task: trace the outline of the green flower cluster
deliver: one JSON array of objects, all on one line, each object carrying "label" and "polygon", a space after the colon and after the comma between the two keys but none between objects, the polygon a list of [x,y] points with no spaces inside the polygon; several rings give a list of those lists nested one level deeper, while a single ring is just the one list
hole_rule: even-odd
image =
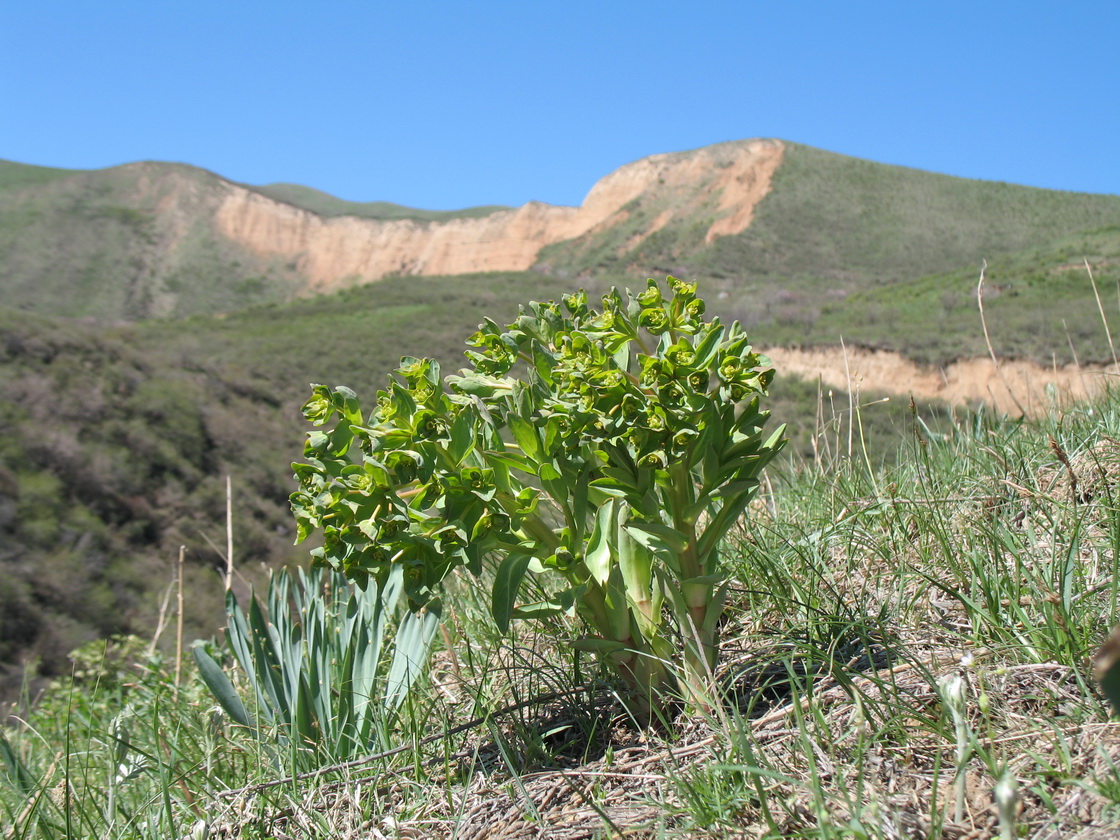
[{"label": "green flower cluster", "polygon": [[[699,436],[705,415],[716,404],[736,403],[766,391],[774,371],[758,369],[765,360],[753,352],[745,334],[736,327],[729,333],[718,321],[704,322],[705,303],[696,296],[696,285],[669,278],[671,298],[664,298],[660,285],[651,278],[645,291],[624,301],[616,290],[603,297],[601,312],[589,309],[586,292],[567,296],[562,303],[532,304],[506,332],[489,321],[468,341],[480,351],[467,353],[475,364],[475,373],[501,376],[509,372],[520,357],[530,361],[528,382],[539,407],[532,422],[544,427],[546,441],[570,453],[588,445],[598,448],[606,445],[625,451],[629,467],[656,470],[688,454]],[[460,391],[476,385],[470,376],[453,381]]]},{"label": "green flower cluster", "polygon": [[[323,545],[311,551],[316,564],[333,568],[364,584],[371,577],[383,585],[394,562],[403,565],[405,588],[413,607],[421,607],[434,598],[445,574],[459,564],[479,573],[483,556],[496,547],[496,535],[509,532],[512,519],[499,498],[494,472],[470,457],[477,442],[476,419],[463,402],[445,394],[437,362],[406,357],[389,387],[377,394],[377,406],[367,420],[362,418],[355,394],[348,388],[316,386],[303,414],[317,426],[338,414],[342,421],[332,433],[311,432],[305,446],[305,463],[293,464],[300,487],[291,497],[301,540],[317,529],[323,530]],[[515,494],[505,502],[516,512],[525,508]]]}]

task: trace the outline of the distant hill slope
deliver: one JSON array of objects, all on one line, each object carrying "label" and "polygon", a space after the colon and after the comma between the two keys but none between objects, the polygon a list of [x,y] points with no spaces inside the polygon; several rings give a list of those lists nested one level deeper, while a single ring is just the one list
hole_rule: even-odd
[{"label": "distant hill slope", "polygon": [[266,301],[288,299],[304,287],[304,280],[292,266],[253,254],[215,229],[212,218],[230,184],[206,171],[178,164],[138,163],[105,170],[69,172],[8,164],[0,170],[0,288],[6,305],[23,310],[111,321],[230,310]]},{"label": "distant hill slope", "polygon": [[77,174],[77,170],[71,170],[31,165],[23,164],[4,160],[0,160],[0,190],[13,189],[23,187],[45,184],[55,180]]},{"label": "distant hill slope", "polygon": [[969,266],[979,268],[980,261],[1030,248],[1076,232],[1120,223],[1120,196],[1080,194],[958,178],[856,159],[786,142],[781,163],[774,172],[769,191],[756,207],[750,225],[733,235],[712,237],[705,218],[676,218],[630,248],[633,233],[664,212],[658,192],[649,190],[634,202],[626,223],[544,248],[539,259],[549,267],[577,273],[675,273],[709,279],[708,287],[728,293],[741,317],[762,325],[787,312],[805,312],[861,291]]},{"label": "distant hill slope", "polygon": [[535,270],[563,281],[576,277],[622,278],[671,272],[701,279],[751,323],[812,322],[825,303],[890,283],[909,282],[1085,231],[1120,224],[1120,197],[1068,193],[956,178],[867,162],[777,140],[750,140],[643,158],[600,179],[579,208],[532,203],[513,209],[482,207],[458,211],[420,211],[384,203],[350,203],[302,186],[280,184],[249,188],[189,166],[149,162],[84,173],[0,163],[0,289],[9,305],[26,310],[110,320],[221,312],[400,275],[452,275],[477,272]]},{"label": "distant hill slope", "polygon": [[481,218],[496,212],[512,209],[506,206],[494,205],[466,208],[461,210],[445,211],[422,210],[388,202],[355,202],[343,200],[313,188],[295,184],[276,183],[249,188],[268,197],[287,203],[325,217],[352,216],[369,219],[382,220],[410,219],[424,221],[446,221],[458,218]]}]

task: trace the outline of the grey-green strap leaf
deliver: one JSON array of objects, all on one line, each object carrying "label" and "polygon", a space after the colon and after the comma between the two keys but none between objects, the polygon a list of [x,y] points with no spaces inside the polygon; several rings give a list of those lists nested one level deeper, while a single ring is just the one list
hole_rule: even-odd
[{"label": "grey-green strap leaf", "polygon": [[438,600],[432,602],[421,612],[407,612],[398,630],[395,649],[385,688],[386,707],[391,710],[400,705],[418,676],[422,673],[427,662],[432,642],[441,619],[441,605]]},{"label": "grey-green strap leaf", "polygon": [[191,648],[202,679],[231,719],[244,726],[253,728],[254,724],[232,684],[222,669],[205,650],[202,641],[196,641]]}]

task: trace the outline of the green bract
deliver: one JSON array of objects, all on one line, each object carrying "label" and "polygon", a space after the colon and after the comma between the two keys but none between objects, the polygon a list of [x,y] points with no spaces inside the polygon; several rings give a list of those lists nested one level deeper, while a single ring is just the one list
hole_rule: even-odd
[{"label": "green bract", "polygon": [[[361,582],[372,578],[382,585],[393,568],[402,568],[405,593],[412,610],[424,609],[439,597],[442,580],[459,565],[479,575],[488,557],[497,563],[492,592],[492,615],[503,630],[513,618],[576,613],[592,629],[580,644],[601,654],[647,702],[677,683],[688,700],[704,703],[718,648],[717,627],[727,591],[717,549],[758,488],[760,473],[784,444],[781,428],[765,437],[762,428],[768,416],[758,405],[773,375],[768,360],[754,352],[740,326],[705,320],[695,286],[669,277],[668,296],[654,279],[641,294],[609,292],[599,311],[590,308],[584,292],[554,302],[529,304],[505,331],[489,320],[469,339],[471,369],[442,380],[437,362],[406,357],[367,419],[351,389],[316,386],[304,414],[319,427],[334,419],[333,431],[309,433],[304,463],[294,465],[301,488],[291,497],[301,540],[317,528],[324,532],[324,546],[313,551],[314,559]],[[548,601],[526,604],[517,599],[521,583],[529,572],[553,583]]]}]

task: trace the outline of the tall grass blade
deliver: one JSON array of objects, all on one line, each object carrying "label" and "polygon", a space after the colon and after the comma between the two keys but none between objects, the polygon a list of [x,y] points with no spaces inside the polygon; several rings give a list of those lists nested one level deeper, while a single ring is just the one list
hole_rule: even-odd
[{"label": "tall grass blade", "polygon": [[11,746],[7,738],[0,731],[0,759],[2,759],[6,774],[20,793],[25,796],[29,796],[37,788],[37,782],[33,774],[22,761]]}]

